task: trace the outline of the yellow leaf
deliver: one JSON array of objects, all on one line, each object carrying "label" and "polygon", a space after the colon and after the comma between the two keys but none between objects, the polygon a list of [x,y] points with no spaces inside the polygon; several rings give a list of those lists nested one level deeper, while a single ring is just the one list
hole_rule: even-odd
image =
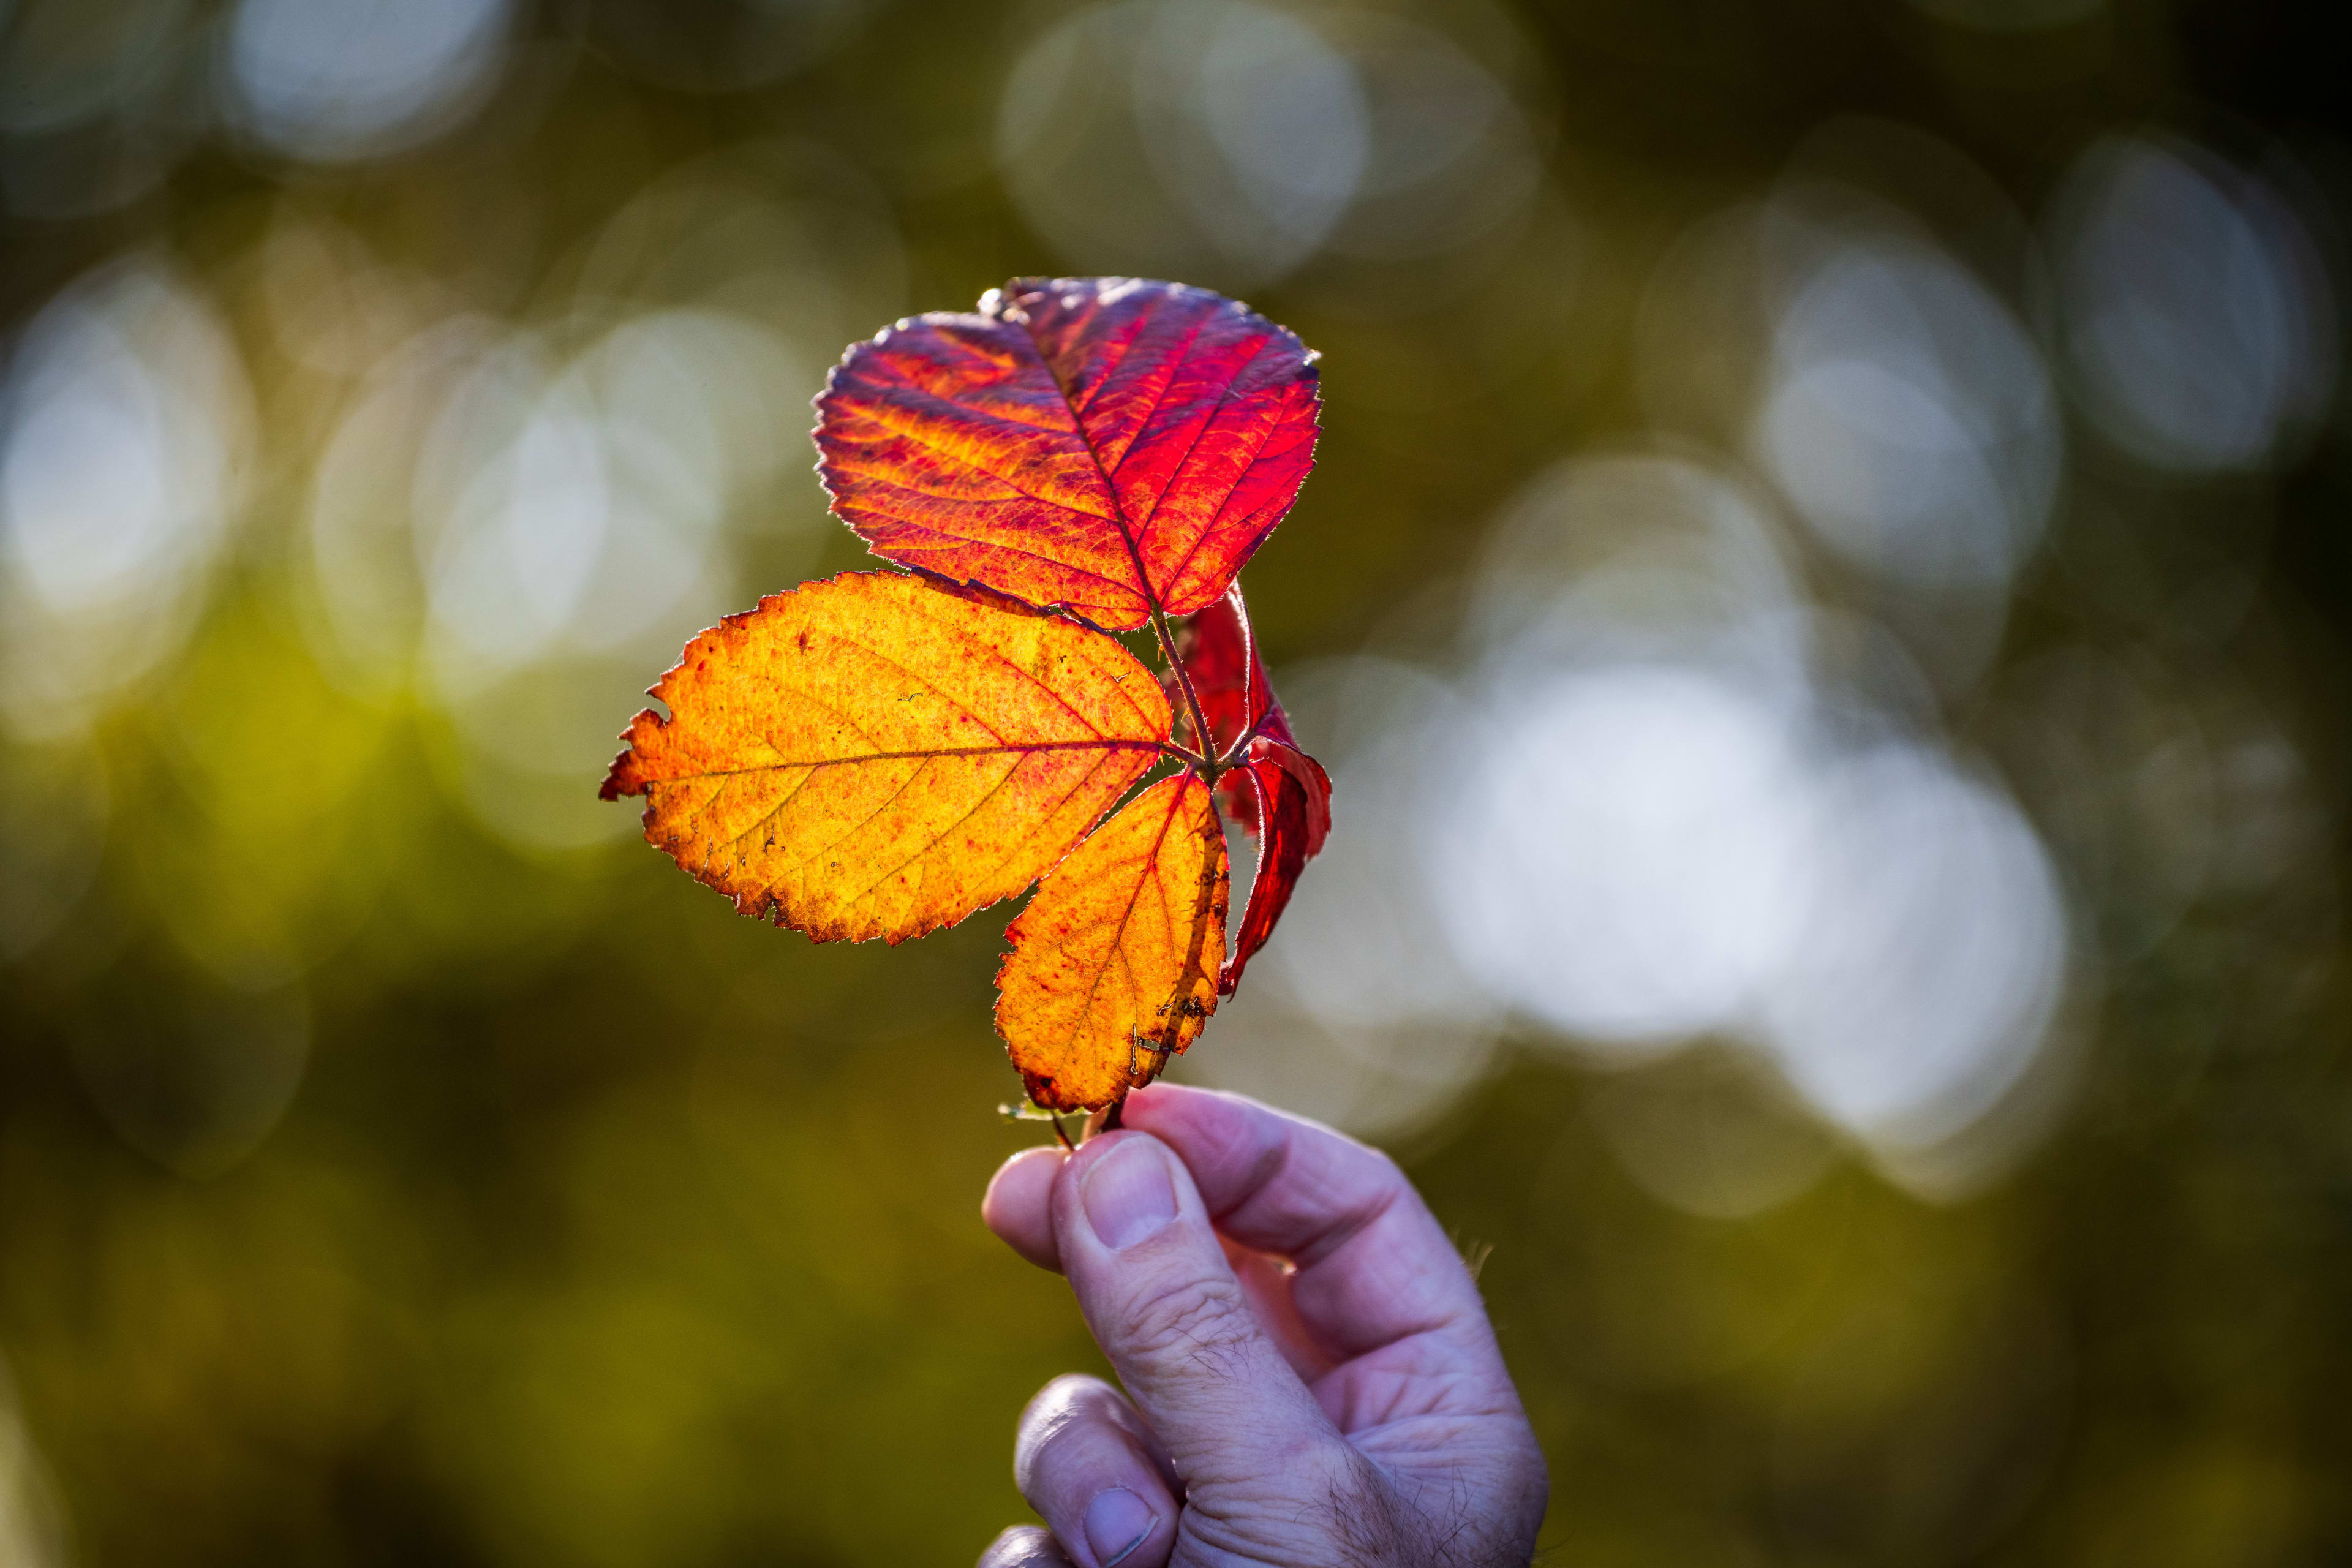
[{"label": "yellow leaf", "polygon": [[1048,874],[1032,902],[1007,930],[1012,947],[999,973],[998,1029],[1035,1103],[1059,1110],[1095,1109],[1113,1102],[1157,1076],[1170,1056],[1191,1044],[1215,1006],[1228,901],[1228,867],[1223,837],[1208,787],[1190,772],[1151,785]]},{"label": "yellow leaf", "polygon": [[1171,720],[1168,704],[1150,671],[1113,639],[1060,618],[893,573],[852,574],[776,595],[699,635],[652,691],[672,712],[639,714],[603,789],[605,798],[646,795],[646,837],[750,915],[766,915],[821,940],[904,940],[953,923],[980,908],[1019,892],[1056,862],[1161,754]]}]

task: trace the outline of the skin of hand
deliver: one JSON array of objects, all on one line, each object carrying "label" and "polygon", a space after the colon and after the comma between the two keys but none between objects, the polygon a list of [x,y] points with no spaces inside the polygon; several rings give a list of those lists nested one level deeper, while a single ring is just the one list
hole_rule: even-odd
[{"label": "skin of hand", "polygon": [[1025,1150],[998,1170],[982,1207],[986,1224],[1027,1260],[1066,1275],[1087,1321],[1127,1392],[1077,1374],[1050,1382],[1024,1411],[1015,1438],[1015,1479],[1047,1526],[1009,1529],[981,1555],[980,1568],[1520,1568],[1530,1561],[1548,1496],[1547,1469],[1467,1268],[1417,1193],[1389,1157],[1329,1130],[1232,1095],[1158,1084],[1126,1100],[1122,1130],[1091,1139],[1073,1155],[1056,1147]]}]

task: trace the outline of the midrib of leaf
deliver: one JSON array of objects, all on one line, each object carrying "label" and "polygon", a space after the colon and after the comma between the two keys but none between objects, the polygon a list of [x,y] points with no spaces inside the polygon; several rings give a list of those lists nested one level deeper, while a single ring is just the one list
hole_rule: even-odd
[{"label": "midrib of leaf", "polygon": [[1012,755],[1066,751],[1161,751],[1158,742],[1105,737],[1094,740],[1007,743],[991,746],[949,747],[866,753],[854,756],[812,760],[786,760],[737,768],[718,768],[681,773],[648,782],[656,784],[677,784],[801,769],[815,770],[875,762],[930,759],[961,756]]},{"label": "midrib of leaf", "polygon": [[[1145,565],[1115,484],[1071,395],[1071,389],[1055,371],[1024,321],[1021,332],[1069,409],[1072,424],[1101,481],[1111,508],[1112,520],[1128,552],[1151,622],[1167,663],[1175,672],[1196,731],[1202,739],[1203,766],[1207,783],[1213,784],[1217,766],[1209,742],[1204,714],[1188,671],[1178,655],[1165,609]],[[1153,395],[1152,405],[1135,427],[1139,435],[1150,426],[1175,376],[1175,367],[1198,340],[1209,318],[1195,321],[1181,350],[1169,360],[1170,368]],[[1216,408],[1221,408],[1231,381],[1221,390]],[[1154,500],[1154,513],[1166,490],[1166,486]],[[1202,433],[1197,430],[1187,457]]]},{"label": "midrib of leaf", "polygon": [[[1188,792],[1181,783],[1149,851],[1142,858],[1144,874],[1138,877],[1116,924],[1110,951],[1114,959],[1126,970],[1129,990],[1140,996],[1143,989],[1124,950],[1123,939],[1146,880],[1158,885],[1157,869],[1161,847]],[[1059,1042],[1066,1048],[1078,1037],[1110,964],[1107,963],[1097,970],[1087,993],[1086,1003],[1078,1014],[1078,1022]],[[1167,909],[1164,891],[1161,896],[1163,921],[1167,924],[1172,949],[1175,927],[1172,912]],[[1197,967],[1197,952],[1187,959],[1188,969]],[[1180,971],[1180,982],[1185,971]]]},{"label": "midrib of leaf", "polygon": [[[1158,587],[1152,583],[1139,551],[1139,542],[1128,520],[1112,475],[1105,466],[1100,450],[1087,430],[1083,414],[1071,395],[1071,390],[1040,350],[1024,324],[1023,330],[1045,373],[1061,395],[1076,431],[1101,480],[1111,509],[1110,520],[1118,531],[1134,569],[1144,600],[1155,617],[1165,618]],[[1155,418],[1180,366],[1214,315],[1213,310],[1194,322],[1179,349],[1169,357],[1164,374],[1154,390],[1151,404],[1135,426],[1136,437],[1129,439],[1128,451]],[[1232,384],[1228,380],[1210,415],[1213,420]],[[1168,487],[1153,499],[1154,517]],[[1187,459],[1201,436],[1198,430],[1185,452]],[[1181,459],[1171,475],[1181,468]]]}]

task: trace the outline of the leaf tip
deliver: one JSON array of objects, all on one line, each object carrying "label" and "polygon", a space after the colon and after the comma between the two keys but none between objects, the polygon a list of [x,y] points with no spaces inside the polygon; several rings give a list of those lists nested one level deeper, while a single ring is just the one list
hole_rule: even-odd
[{"label": "leaf tip", "polygon": [[[598,799],[614,803],[624,796],[646,794],[651,783],[643,767],[643,742],[669,722],[661,712],[648,707],[635,716],[620,736],[624,748],[615,755],[598,791]],[[658,684],[647,691],[648,696],[658,696],[662,687]]]}]

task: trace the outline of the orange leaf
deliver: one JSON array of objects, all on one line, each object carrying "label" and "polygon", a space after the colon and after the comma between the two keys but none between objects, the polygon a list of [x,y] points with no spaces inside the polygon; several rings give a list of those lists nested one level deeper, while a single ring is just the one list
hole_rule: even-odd
[{"label": "orange leaf", "polygon": [[1295,335],[1218,294],[1149,279],[1024,279],[984,297],[979,314],[934,313],[907,321],[851,349],[818,399],[820,471],[837,514],[883,557],[949,578],[972,581],[1037,605],[1061,605],[1114,630],[1142,626],[1155,610],[1181,615],[1213,605],[1288,509],[1311,465],[1318,420],[1314,358]]},{"label": "orange leaf", "polygon": [[1216,1005],[1227,909],[1228,872],[1223,833],[1206,785],[1190,772],[1155,784],[1123,808],[1048,875],[1030,904],[1007,930],[1012,947],[1000,971],[997,1027],[1035,1103],[1059,1110],[1092,1109],[1111,1103],[1156,1077],[1171,1055],[1189,1047]]},{"label": "orange leaf", "polygon": [[1115,640],[1057,617],[893,573],[851,574],[778,595],[699,635],[652,691],[673,714],[639,713],[602,790],[605,798],[646,795],[646,837],[750,915],[766,914],[818,940],[904,940],[953,923],[980,908],[1019,892],[1056,862],[1162,753],[1171,712],[1151,673]]}]

